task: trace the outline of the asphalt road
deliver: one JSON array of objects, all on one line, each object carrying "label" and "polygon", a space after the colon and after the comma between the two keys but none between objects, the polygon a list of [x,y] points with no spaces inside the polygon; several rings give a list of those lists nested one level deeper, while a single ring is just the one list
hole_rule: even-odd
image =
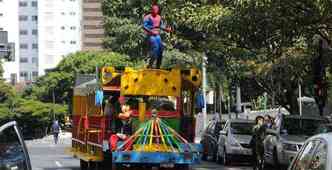
[{"label": "asphalt road", "polygon": [[[42,139],[34,140],[30,141],[26,141],[28,148],[32,165],[32,170],[80,170],[79,165],[79,161],[71,156],[65,153],[65,149],[70,146],[71,143],[70,138],[70,134],[64,135],[66,136],[61,136],[59,144],[55,145],[54,146],[52,136],[49,136]],[[253,170],[249,166],[244,164],[242,165],[239,163],[233,165],[235,166],[224,167],[220,165],[214,163],[208,162],[203,162],[202,164],[192,169],[197,170]]]}]

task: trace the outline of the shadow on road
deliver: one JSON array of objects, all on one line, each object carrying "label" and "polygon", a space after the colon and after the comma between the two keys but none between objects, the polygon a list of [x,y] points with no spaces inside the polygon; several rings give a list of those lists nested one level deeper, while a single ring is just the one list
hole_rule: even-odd
[{"label": "shadow on road", "polygon": [[53,167],[49,168],[43,168],[43,170],[80,170],[80,168],[78,167]]}]

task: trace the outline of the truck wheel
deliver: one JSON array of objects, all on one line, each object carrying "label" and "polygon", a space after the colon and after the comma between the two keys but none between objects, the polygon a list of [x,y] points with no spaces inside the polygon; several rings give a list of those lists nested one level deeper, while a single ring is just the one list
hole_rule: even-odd
[{"label": "truck wheel", "polygon": [[88,170],[88,163],[83,160],[80,160],[80,169],[83,170]]}]

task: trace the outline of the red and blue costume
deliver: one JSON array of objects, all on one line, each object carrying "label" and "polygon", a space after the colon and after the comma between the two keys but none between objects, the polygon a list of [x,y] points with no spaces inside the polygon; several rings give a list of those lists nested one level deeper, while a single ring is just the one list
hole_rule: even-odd
[{"label": "red and blue costume", "polygon": [[170,33],[171,29],[170,28],[166,28],[162,21],[162,19],[160,15],[159,14],[159,6],[153,4],[152,8],[151,13],[145,16],[144,19],[144,23],[143,27],[147,36],[149,43],[150,47],[150,55],[149,68],[153,67],[154,62],[157,61],[156,66],[156,68],[160,68],[161,62],[162,62],[163,52],[163,45],[162,40],[160,36],[160,31],[163,30]]}]

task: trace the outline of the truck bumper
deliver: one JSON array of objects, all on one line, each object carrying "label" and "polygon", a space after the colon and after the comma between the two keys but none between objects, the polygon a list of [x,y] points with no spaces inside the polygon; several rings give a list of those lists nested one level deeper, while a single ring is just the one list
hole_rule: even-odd
[{"label": "truck bumper", "polygon": [[199,164],[201,159],[201,154],[199,153],[188,153],[166,152],[143,152],[127,151],[129,152],[115,151],[117,152],[112,152],[112,159],[113,163],[118,164],[189,164],[187,165],[195,164]]}]

